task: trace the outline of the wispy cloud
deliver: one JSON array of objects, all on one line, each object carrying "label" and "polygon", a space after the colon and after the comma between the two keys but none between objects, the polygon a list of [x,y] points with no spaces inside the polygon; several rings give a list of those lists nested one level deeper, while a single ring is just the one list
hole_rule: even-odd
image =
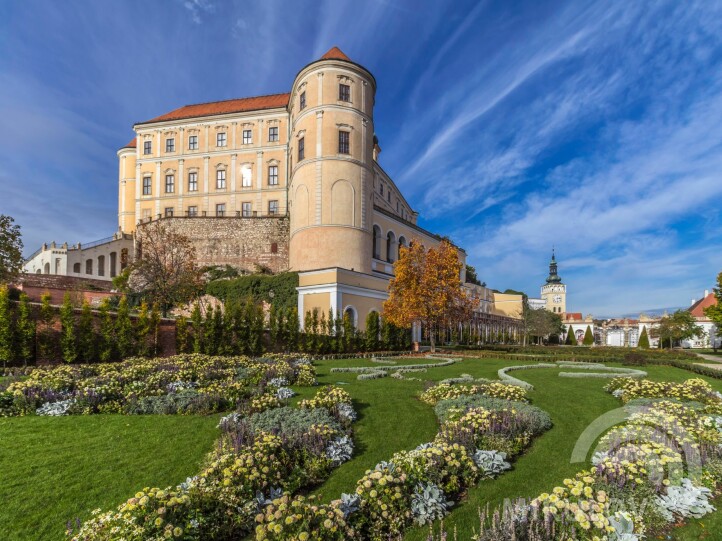
[{"label": "wispy cloud", "polygon": [[182,0],[184,8],[190,13],[192,21],[198,25],[202,24],[204,15],[214,13],[215,11],[215,4],[210,0]]}]

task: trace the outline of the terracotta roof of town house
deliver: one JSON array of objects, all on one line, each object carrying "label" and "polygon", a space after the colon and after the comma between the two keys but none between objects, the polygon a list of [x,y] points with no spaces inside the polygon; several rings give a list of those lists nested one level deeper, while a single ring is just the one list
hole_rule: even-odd
[{"label": "terracotta roof of town house", "polygon": [[342,52],[336,45],[328,51],[320,58],[321,60],[332,59],[351,61],[349,57]]},{"label": "terracotta roof of town house", "polygon": [[704,309],[705,308],[716,305],[717,301],[714,293],[709,293],[709,294],[693,304],[689,309],[689,312],[695,317],[705,318]]},{"label": "terracotta roof of town house", "polygon": [[147,121],[138,123],[139,124],[144,124],[174,120],[242,112],[277,108],[286,107],[290,97],[289,93],[242,98],[188,105],[181,107],[170,112]]},{"label": "terracotta roof of town house", "polygon": [[580,321],[584,319],[582,315],[582,313],[565,313],[565,320],[580,320]]}]

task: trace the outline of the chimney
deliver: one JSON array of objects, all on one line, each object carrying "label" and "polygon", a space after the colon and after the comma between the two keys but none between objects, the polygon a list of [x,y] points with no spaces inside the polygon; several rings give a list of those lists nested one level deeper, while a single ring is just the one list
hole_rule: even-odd
[{"label": "chimney", "polygon": [[706,298],[709,294],[709,290],[706,289],[704,292],[704,297]]},{"label": "chimney", "polygon": [[697,300],[693,299],[692,298],[690,306],[694,305],[696,301]]}]

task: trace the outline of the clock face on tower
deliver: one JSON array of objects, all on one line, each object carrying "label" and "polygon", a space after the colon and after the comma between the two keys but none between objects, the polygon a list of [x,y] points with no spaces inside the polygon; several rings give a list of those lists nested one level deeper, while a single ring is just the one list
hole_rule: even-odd
[{"label": "clock face on tower", "polygon": [[562,297],[559,295],[555,295],[553,298],[554,303],[558,304],[561,303]]}]

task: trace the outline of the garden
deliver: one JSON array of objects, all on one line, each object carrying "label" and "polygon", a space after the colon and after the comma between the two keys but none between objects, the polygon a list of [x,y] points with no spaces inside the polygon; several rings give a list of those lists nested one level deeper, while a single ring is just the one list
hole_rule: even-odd
[{"label": "garden", "polygon": [[[422,540],[447,535],[462,539],[616,539],[628,541],[646,538],[698,539],[720,522],[714,500],[722,472],[719,456],[722,424],[722,381],[680,367],[653,363],[627,366],[614,362],[577,362],[549,357],[545,363],[513,358],[450,355],[314,361],[291,355],[216,357],[191,353],[163,359],[136,358],[113,364],[73,365],[19,370],[0,381],[1,496],[0,529],[4,539],[399,539]],[[571,461],[578,439],[601,414],[625,411],[594,434],[580,463]]]}]

